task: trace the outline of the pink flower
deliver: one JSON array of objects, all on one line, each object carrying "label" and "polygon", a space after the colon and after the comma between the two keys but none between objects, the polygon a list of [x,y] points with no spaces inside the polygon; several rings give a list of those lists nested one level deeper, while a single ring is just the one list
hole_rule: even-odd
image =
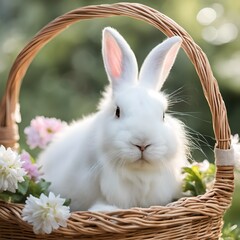
[{"label": "pink flower", "polygon": [[31,120],[30,126],[26,128],[25,128],[24,132],[26,135],[27,139],[27,143],[30,147],[32,149],[38,147],[42,149],[44,149],[47,145],[53,138],[55,134],[63,129],[67,124],[64,122],[55,118],[46,118],[42,116],[37,116],[35,119]]},{"label": "pink flower", "polygon": [[28,176],[33,179],[36,180],[38,180],[40,175],[38,168],[36,164],[32,163],[30,154],[28,152],[24,151],[23,151],[20,156],[20,157],[22,164],[22,168],[26,171]]}]

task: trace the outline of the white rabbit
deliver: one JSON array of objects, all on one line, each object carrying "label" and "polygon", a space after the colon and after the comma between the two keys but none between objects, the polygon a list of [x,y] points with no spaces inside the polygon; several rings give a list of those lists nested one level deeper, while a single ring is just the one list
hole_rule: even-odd
[{"label": "white rabbit", "polygon": [[159,91],[164,83],[175,60],[178,51],[181,45],[181,38],[176,36],[168,39],[153,49],[144,61],[138,79],[138,68],[134,54],[124,38],[113,28],[108,27],[103,30],[102,51],[104,63],[110,84],[100,102],[98,112],[72,124],[55,139],[39,157],[45,179],[51,182],[50,190],[66,198],[71,198],[71,210],[111,210],[116,208],[147,207],[154,205],[164,205],[181,196],[181,168],[187,164],[187,157],[188,147],[186,134],[182,123],[178,120],[165,113],[167,109],[167,97]]}]

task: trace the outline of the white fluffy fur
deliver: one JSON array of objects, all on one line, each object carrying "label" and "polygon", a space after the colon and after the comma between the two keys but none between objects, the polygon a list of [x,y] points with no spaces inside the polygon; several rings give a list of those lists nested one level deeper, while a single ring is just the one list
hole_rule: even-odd
[{"label": "white fluffy fur", "polygon": [[[45,179],[52,182],[51,190],[63,197],[72,199],[71,210],[112,210],[117,208],[146,207],[153,205],[165,205],[181,195],[181,169],[186,163],[187,142],[182,122],[166,114],[163,120],[163,115],[167,108],[167,100],[165,96],[157,91],[155,86],[149,88],[146,79],[137,81],[133,78],[137,70],[137,66],[133,52],[117,31],[111,28],[105,28],[103,35],[103,57],[105,66],[111,86],[105,93],[98,112],[74,123],[58,136],[54,142],[41,154],[39,160],[42,165]],[[159,70],[154,73],[150,68],[149,77],[158,79],[149,79],[153,86],[158,80],[161,86],[168,75],[161,71],[169,72],[172,64],[164,64],[165,60],[169,63],[169,56],[173,57],[172,53],[168,54],[171,50],[176,55],[180,45],[181,39],[167,39],[163,45],[159,45],[157,49],[162,59]],[[121,67],[121,75],[117,78],[111,75],[111,62],[114,55],[108,53],[108,47],[111,46],[111,41],[115,41],[112,47],[116,46],[120,48],[123,58],[115,59]],[[144,68],[151,66],[151,61],[156,67],[156,52],[152,52],[153,58],[149,58]],[[115,117],[116,106],[120,107],[120,118]],[[146,146],[145,150],[141,151],[138,146]],[[142,69],[146,78],[148,69]],[[126,58],[129,64],[124,63]]]}]

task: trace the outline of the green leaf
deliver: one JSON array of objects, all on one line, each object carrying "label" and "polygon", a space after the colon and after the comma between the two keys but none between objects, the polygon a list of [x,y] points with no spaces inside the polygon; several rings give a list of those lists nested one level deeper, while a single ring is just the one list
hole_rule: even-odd
[{"label": "green leaf", "polygon": [[11,194],[13,194],[6,191],[5,192],[1,192],[0,195],[0,199],[4,201],[5,202],[11,202]]},{"label": "green leaf", "polygon": [[43,193],[48,193],[48,189],[51,184],[52,183],[45,181],[47,180],[41,179],[38,184],[40,187]]},{"label": "green leaf", "polygon": [[26,196],[18,193],[16,193],[12,195],[11,198],[11,202],[18,203],[24,203],[26,199]]},{"label": "green leaf", "polygon": [[28,195],[30,195],[30,194],[36,197],[39,197],[43,192],[46,195],[48,195],[49,192],[48,189],[50,185],[51,184],[43,179],[41,179],[37,182],[30,181],[28,192]]},{"label": "green leaf", "polygon": [[69,206],[71,202],[71,199],[66,199],[64,203],[65,206]]},{"label": "green leaf", "polygon": [[237,225],[233,225],[229,223],[223,227],[222,232],[222,238],[221,236],[220,240],[235,240],[240,239],[240,229]]},{"label": "green leaf", "polygon": [[196,190],[197,195],[200,195],[205,193],[206,191],[206,187],[204,183],[203,183],[201,179],[198,179],[200,180],[195,182]]},{"label": "green leaf", "polygon": [[203,178],[203,174],[199,171],[199,167],[195,165],[194,166],[188,167],[184,167],[183,169],[183,173],[185,173],[185,175],[183,187],[183,192],[185,192],[190,191],[193,196],[195,196],[203,194],[206,192],[206,185]]},{"label": "green leaf", "polygon": [[0,193],[0,199],[6,202],[20,203],[24,203],[25,199],[26,199],[24,195],[18,193],[14,193],[7,191]]},{"label": "green leaf", "polygon": [[185,192],[190,191],[193,196],[196,196],[197,195],[196,191],[195,186],[194,184],[190,182],[186,182],[183,187],[183,191]]},{"label": "green leaf", "polygon": [[20,183],[18,183],[18,187],[17,192],[20,194],[25,195],[27,193],[29,185],[30,179],[29,177],[24,177],[24,181]]}]

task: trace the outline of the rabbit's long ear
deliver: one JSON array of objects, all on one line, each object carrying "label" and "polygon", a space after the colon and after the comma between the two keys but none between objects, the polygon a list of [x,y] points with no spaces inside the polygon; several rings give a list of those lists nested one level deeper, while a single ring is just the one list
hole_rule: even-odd
[{"label": "rabbit's long ear", "polygon": [[139,78],[140,84],[152,89],[159,90],[160,90],[166,79],[171,69],[176,58],[176,56],[181,45],[182,41],[180,37],[176,36],[169,38],[160,44],[155,47],[148,55],[143,63],[140,73]]},{"label": "rabbit's long ear", "polygon": [[138,69],[137,62],[134,54],[130,47],[123,37],[114,29],[110,27],[108,27],[103,30],[102,51],[103,59],[106,72],[107,72],[108,78],[112,85],[113,89],[117,88],[126,84],[133,84],[137,81]]}]

